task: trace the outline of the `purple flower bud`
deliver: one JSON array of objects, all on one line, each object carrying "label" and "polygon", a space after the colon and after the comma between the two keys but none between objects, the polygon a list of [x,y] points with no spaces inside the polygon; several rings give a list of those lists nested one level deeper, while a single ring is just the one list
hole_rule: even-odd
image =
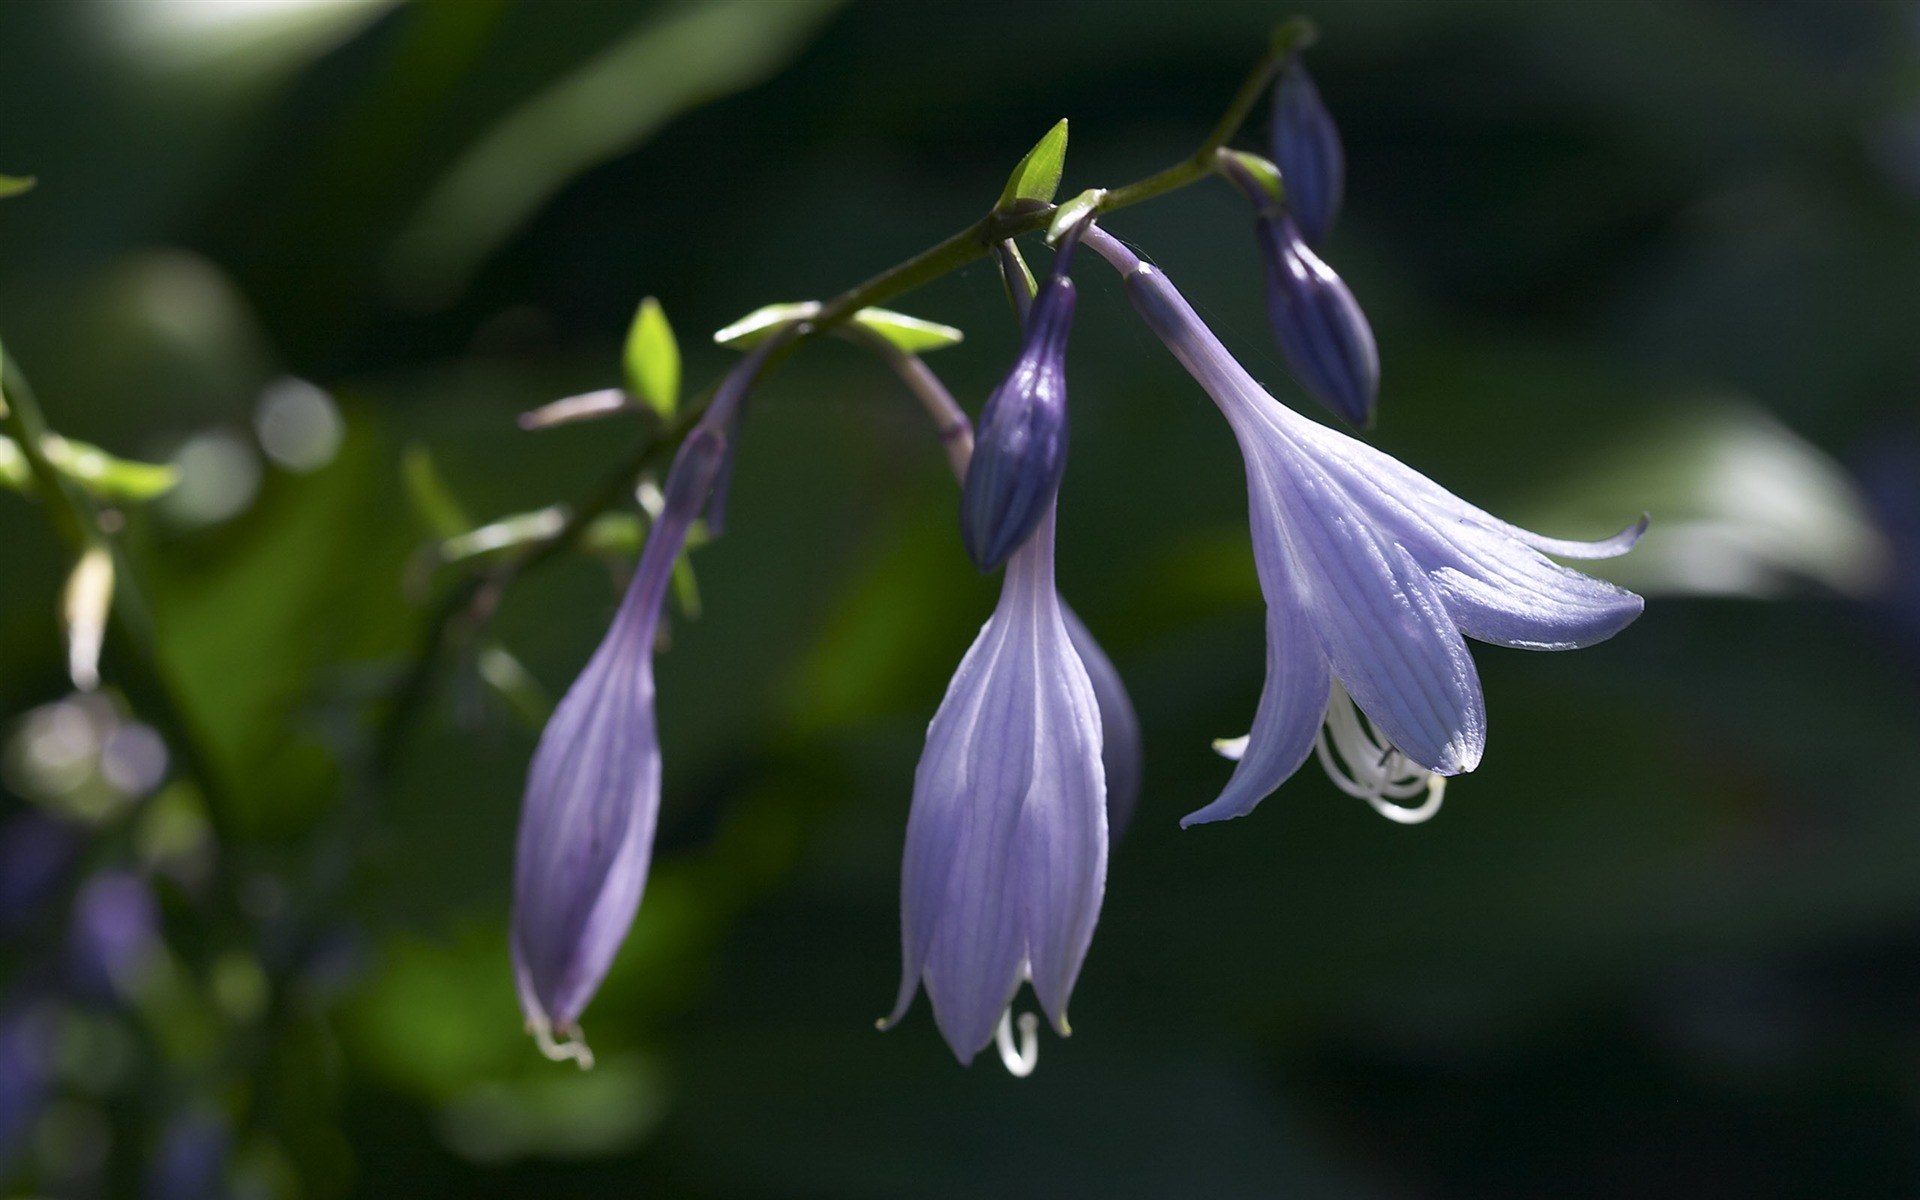
[{"label": "purple flower bud", "polygon": [[972,560],[983,572],[999,566],[1027,539],[1052,504],[1065,468],[1067,441],[1065,353],[1075,306],[1075,292],[1071,280],[1057,273],[1041,286],[1029,310],[1023,346],[1011,372],[989,397],[975,431],[975,448],[963,489],[961,519],[963,541]]},{"label": "purple flower bud", "polygon": [[1324,241],[1337,217],[1344,188],[1344,155],[1337,130],[1298,54],[1291,57],[1275,90],[1270,135],[1271,158],[1281,171],[1288,209],[1293,213],[1308,241],[1316,245]]},{"label": "purple flower bud", "polygon": [[635,916],[646,881],[660,796],[661,765],[654,710],[653,640],[672,571],[696,516],[708,501],[727,457],[726,430],[757,373],[784,338],[770,337],[761,342],[722,383],[700,424],[685,439],[667,476],[663,507],[648,536],[629,589],[602,644],[556,708],[540,739],[532,762],[518,830],[511,945],[517,988],[528,1026],[545,1054],[591,1065],[591,1054],[578,1038],[578,1019],[606,974]]},{"label": "purple flower bud", "polygon": [[903,977],[889,1026],[903,1015],[923,982],[946,1042],[967,1063],[1000,1031],[1007,1062],[1021,1074],[1032,1068],[1032,1039],[1024,1055],[1010,1052],[1007,1013],[1021,981],[1030,980],[1043,1010],[1060,1033],[1067,1033],[1066,1006],[1094,930],[1104,889],[1108,844],[1100,712],[1081,655],[1075,652],[1054,585],[1052,507],[1047,505],[1033,534],[1009,561],[998,606],[960,665],[932,722],[915,780],[902,872]]},{"label": "purple flower bud", "polygon": [[1269,313],[1277,342],[1295,379],[1317,400],[1355,426],[1370,426],[1379,379],[1379,364],[1373,333],[1354,297],[1335,272],[1308,247],[1293,219],[1283,211],[1262,212],[1256,225],[1267,268]]}]

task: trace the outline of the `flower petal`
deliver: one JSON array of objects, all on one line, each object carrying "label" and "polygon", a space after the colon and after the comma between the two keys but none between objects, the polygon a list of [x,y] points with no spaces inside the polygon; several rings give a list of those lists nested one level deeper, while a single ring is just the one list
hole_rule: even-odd
[{"label": "flower petal", "polygon": [[[1286,563],[1277,561],[1270,572],[1263,561],[1261,575],[1268,601],[1267,622],[1266,677],[1253,725],[1229,782],[1217,800],[1181,819],[1182,827],[1245,815],[1299,769],[1309,755],[1326,712],[1331,690],[1331,676],[1323,650],[1285,579]],[[1273,554],[1275,538],[1256,536],[1256,558],[1265,559]],[[1270,509],[1255,512],[1255,528],[1272,519]]]},{"label": "flower petal", "polygon": [[1070,607],[1061,602],[1061,614],[1070,639],[1088,675],[1098,708],[1102,742],[1101,758],[1106,779],[1106,802],[1110,840],[1117,843],[1130,823],[1137,804],[1143,772],[1143,751],[1139,722],[1120,675],[1097,642]]},{"label": "flower petal", "polygon": [[659,799],[660,759],[654,724],[650,647],[634,644],[641,630],[623,629],[619,622],[559,705],[542,736],[531,767],[517,846],[512,942],[516,962],[525,979],[521,994],[539,1005],[528,1017],[542,1017],[559,1031],[570,1030],[607,971],[635,914],[645,882]]},{"label": "flower petal", "polygon": [[968,1061],[987,1044],[1021,980],[1028,977],[1055,1027],[1064,1027],[1064,1008],[1092,935],[1104,886],[1107,834],[1099,716],[1091,682],[1069,638],[1053,588],[1051,514],[1009,562],[999,606],[963,660],[932,723],[915,782],[902,879],[903,980],[890,1024],[901,1016],[924,980],[940,1029],[960,1060]]},{"label": "flower petal", "polygon": [[[1254,490],[1283,513],[1280,524],[1297,569],[1293,586],[1317,632],[1329,664],[1362,710],[1404,754],[1428,769],[1447,776],[1473,770],[1484,748],[1485,714],[1476,668],[1435,584],[1400,544],[1389,541],[1317,460],[1281,440],[1280,462],[1264,461]],[[1258,456],[1249,453],[1250,480]]]}]

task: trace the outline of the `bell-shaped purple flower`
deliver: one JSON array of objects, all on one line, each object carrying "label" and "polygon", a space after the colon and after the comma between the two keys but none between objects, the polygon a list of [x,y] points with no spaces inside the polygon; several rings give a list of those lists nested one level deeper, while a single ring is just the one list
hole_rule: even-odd
[{"label": "bell-shaped purple flower", "polygon": [[1093,933],[1104,890],[1108,843],[1101,723],[1095,693],[1054,589],[1053,514],[1049,503],[1031,537],[1009,559],[999,605],[962,661],[933,720],[916,776],[903,863],[902,896],[903,977],[889,1026],[903,1015],[923,982],[949,1047],[966,1063],[998,1034],[1009,1067],[1030,1071],[1035,1047],[1012,1051],[1008,1009],[1022,980],[1030,980],[1042,1008],[1058,1032],[1068,1033],[1066,1006]]},{"label": "bell-shaped purple flower", "polygon": [[591,1064],[591,1054],[579,1038],[578,1019],[604,977],[635,916],[646,881],[660,797],[661,761],[654,714],[653,642],[673,566],[724,465],[729,420],[779,338],[767,338],[722,383],[701,422],[685,439],[668,474],[663,507],[651,529],[634,576],[606,637],[554,711],[541,737],[530,768],[517,839],[511,945],[517,988],[528,1026],[545,1054]]},{"label": "bell-shaped purple flower", "polygon": [[1270,130],[1270,147],[1274,163],[1279,167],[1285,188],[1287,205],[1310,244],[1322,244],[1337,217],[1344,188],[1344,154],[1337,129],[1298,53],[1290,58],[1275,89]]},{"label": "bell-shaped purple flower", "polygon": [[[963,488],[961,520],[963,542],[972,560],[983,572],[999,566],[1026,540],[1052,504],[1066,465],[1067,435],[1065,354],[1076,302],[1072,281],[1057,270],[1039,289],[1028,312],[1023,344],[1011,372],[989,397],[976,428],[974,450]],[[1072,250],[1064,246],[1062,259]]]},{"label": "bell-shaped purple flower", "polygon": [[1353,425],[1364,428],[1371,424],[1379,382],[1379,361],[1374,337],[1365,315],[1344,282],[1309,246],[1294,218],[1281,208],[1270,208],[1259,214],[1257,230],[1266,270],[1269,315],[1277,343],[1292,374],[1311,396]]},{"label": "bell-shaped purple flower", "polygon": [[1143,777],[1143,748],[1139,721],[1119,673],[1077,614],[1062,600],[1061,613],[1073,647],[1084,666],[1095,695],[1100,722],[1110,842],[1117,843],[1127,830],[1137,805]]},{"label": "bell-shaped purple flower", "polygon": [[[1319,742],[1328,761],[1321,726],[1326,723],[1355,783],[1373,799],[1409,795],[1427,782],[1422,772],[1444,777],[1473,770],[1485,749],[1485,711],[1479,680],[1463,637],[1519,648],[1555,650],[1587,646],[1613,635],[1642,612],[1641,597],[1555,564],[1544,554],[1593,559],[1626,552],[1646,522],[1605,541],[1587,543],[1546,538],[1497,520],[1387,455],[1282,407],[1237,363],[1166,278],[1109,237],[1089,234],[1089,243],[1121,270],[1136,309],[1219,406],[1235,433],[1247,466],[1255,564],[1268,607],[1267,681],[1235,774],[1218,800],[1185,818],[1185,824],[1243,815],[1296,771]],[[1348,694],[1379,736],[1371,738],[1346,707]]]}]

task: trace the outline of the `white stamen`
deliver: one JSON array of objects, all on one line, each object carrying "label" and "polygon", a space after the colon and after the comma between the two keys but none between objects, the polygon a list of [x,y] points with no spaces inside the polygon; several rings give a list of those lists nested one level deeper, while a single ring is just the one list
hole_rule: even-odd
[{"label": "white stamen", "polygon": [[564,1041],[556,1041],[549,1023],[543,1018],[533,1018],[528,1023],[528,1030],[532,1035],[540,1052],[551,1061],[560,1062],[571,1060],[576,1062],[581,1070],[590,1070],[594,1065],[594,1057],[580,1030],[576,1027]]},{"label": "white stamen", "polygon": [[[1334,681],[1324,725],[1316,737],[1315,752],[1330,779],[1345,793],[1363,800],[1386,818],[1406,825],[1427,821],[1441,809],[1446,778],[1422,768],[1380,735],[1369,721],[1363,724],[1359,710],[1338,680]],[[1413,798],[1424,791],[1427,797],[1417,807],[1393,802]]]},{"label": "white stamen", "polygon": [[1250,735],[1243,735],[1236,738],[1219,738],[1212,741],[1212,748],[1220,757],[1237,762],[1242,759],[1250,739]]},{"label": "white stamen", "polygon": [[1028,1077],[1036,1067],[1038,1055],[1038,1018],[1032,1013],[1023,1013],[1018,1017],[1019,1043],[1016,1049],[1013,1028],[1013,1014],[1010,1006],[1003,1014],[995,1031],[995,1039],[1003,1064],[1010,1074],[1018,1078]]}]

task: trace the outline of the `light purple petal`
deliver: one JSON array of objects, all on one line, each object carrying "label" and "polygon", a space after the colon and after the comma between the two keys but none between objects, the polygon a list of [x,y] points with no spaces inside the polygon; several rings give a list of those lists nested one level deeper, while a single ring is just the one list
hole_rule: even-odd
[{"label": "light purple petal", "polygon": [[1053,586],[1051,513],[1009,562],[999,606],[963,660],[932,723],[916,779],[905,849],[902,886],[903,980],[891,1022],[899,1019],[924,981],[943,1035],[963,1062],[985,1046],[1023,978],[1030,977],[1048,1018],[1064,1031],[1066,1004],[1091,938],[1103,892],[1108,839],[1098,710],[1091,683],[1068,635]]},{"label": "light purple petal", "polygon": [[[1331,691],[1331,673],[1317,639],[1290,588],[1278,578],[1269,586],[1269,575],[1287,570],[1285,563],[1259,561],[1274,557],[1272,539],[1256,538],[1255,549],[1268,602],[1265,683],[1245,749],[1224,791],[1215,801],[1181,819],[1182,827],[1246,815],[1299,768],[1311,752],[1326,711]],[[1256,529],[1269,511],[1255,510]]]},{"label": "light purple petal", "polygon": [[[1087,241],[1121,270],[1136,308],[1227,415],[1247,462],[1256,554],[1271,609],[1284,591],[1295,597],[1336,676],[1388,741],[1429,771],[1450,775],[1473,769],[1485,746],[1484,700],[1462,635],[1524,648],[1565,650],[1610,636],[1639,614],[1641,598],[1550,562],[1541,553],[1601,558],[1630,549],[1646,522],[1597,543],[1545,538],[1498,520],[1389,456],[1282,407],[1231,357],[1163,275],[1102,234]],[[1245,755],[1290,760],[1300,737],[1295,723],[1281,749],[1269,750],[1257,725]]]},{"label": "light purple petal", "polygon": [[659,801],[660,759],[654,723],[651,649],[652,622],[623,610],[622,617],[555,711],[544,732],[532,764],[519,831],[512,944],[523,1003],[533,1003],[527,1014],[562,1032],[571,1030],[610,966],[637,909],[645,883]]},{"label": "light purple petal", "polygon": [[1107,809],[1110,841],[1118,843],[1130,823],[1137,804],[1143,773],[1143,748],[1138,718],[1118,671],[1073,610],[1062,601],[1061,614],[1073,646],[1087,672],[1095,696],[1101,724],[1103,765],[1106,779]]}]

